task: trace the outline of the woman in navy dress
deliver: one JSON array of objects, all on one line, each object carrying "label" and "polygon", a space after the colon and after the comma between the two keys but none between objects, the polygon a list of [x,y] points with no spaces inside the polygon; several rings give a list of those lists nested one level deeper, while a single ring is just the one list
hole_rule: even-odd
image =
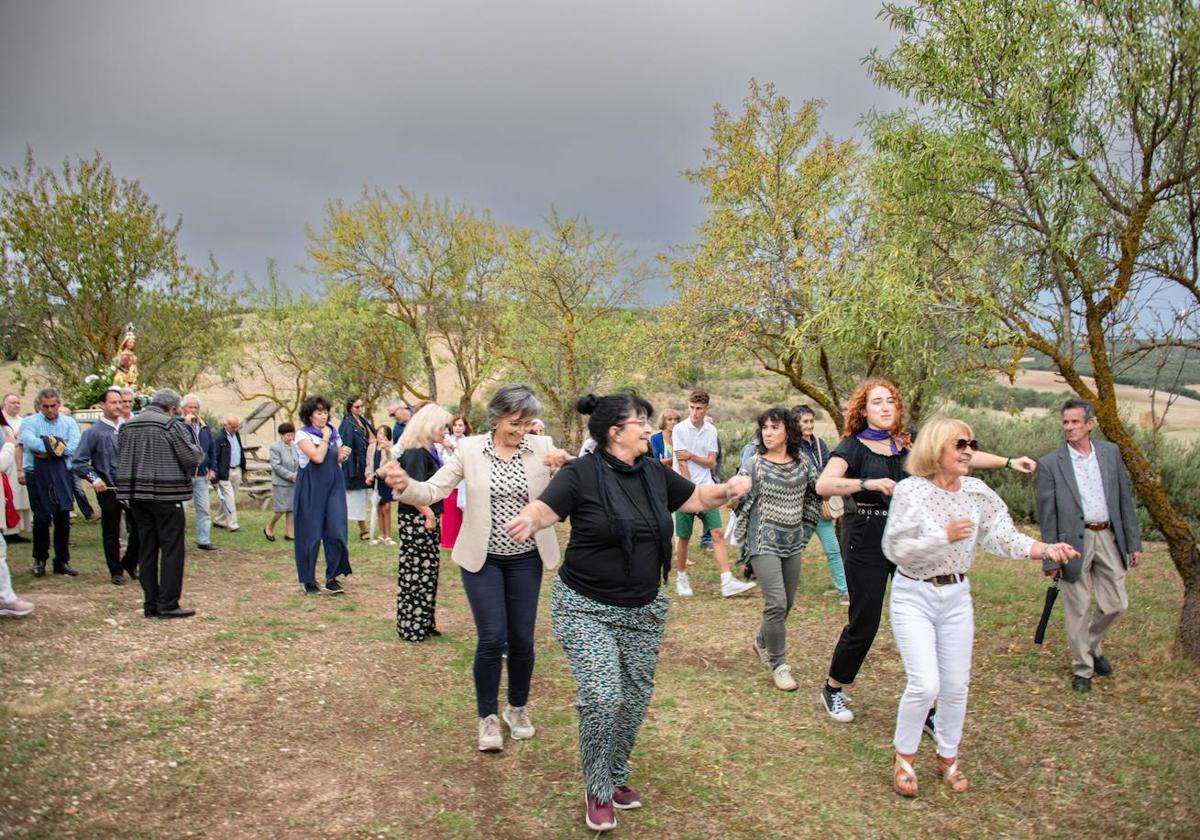
[{"label": "woman in navy dress", "polygon": [[303,401],[299,410],[302,427],[296,434],[299,466],[294,497],[295,556],[299,580],[306,594],[319,594],[315,573],[318,552],[323,542],[326,562],[325,588],[330,594],[339,595],[345,591],[336,578],[352,573],[348,556],[345,478],[340,464],[350,456],[350,448],[342,444],[337,431],[329,424],[330,404],[323,396],[310,396]]}]

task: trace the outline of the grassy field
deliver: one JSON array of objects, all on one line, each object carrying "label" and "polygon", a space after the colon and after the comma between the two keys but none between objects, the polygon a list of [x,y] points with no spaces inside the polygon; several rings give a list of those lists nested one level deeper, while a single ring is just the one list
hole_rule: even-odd
[{"label": "grassy field", "polygon": [[[446,569],[441,582],[438,625],[447,635],[421,644],[402,643],[394,636],[394,550],[354,546],[348,597],[300,596],[288,543],[262,540],[263,514],[250,511],[238,535],[215,531],[221,553],[190,552],[183,603],[200,611],[191,621],[143,620],[138,588],[109,585],[99,554],[99,526],[79,524],[73,530],[78,578],[31,577],[28,544],[9,547],[16,592],[38,604],[32,617],[2,622],[3,680],[0,684],[0,837],[465,837],[550,838],[584,836],[572,681],[548,626],[548,585],[538,626],[538,657],[531,707],[539,735],[493,756],[475,752],[472,682],[473,627],[456,570]],[[1045,587],[1032,565],[981,557],[973,577],[978,625],[973,689],[961,759],[973,789],[958,798],[939,785],[928,740],[917,761],[923,792],[912,802],[890,792],[890,737],[904,674],[886,624],[852,694],[859,719],[849,725],[834,724],[820,710],[815,694],[844,615],[831,595],[824,559],[810,552],[788,638],[800,692],[778,693],[749,647],[761,604],[757,594],[721,601],[710,555],[695,552],[694,599],[673,602],[652,707],[636,750],[634,783],[646,807],[621,816],[617,834],[628,837],[1034,837],[1193,837],[1200,822],[1200,686],[1196,669],[1172,659],[1170,644],[1182,590],[1161,546],[1153,546],[1143,569],[1129,577],[1131,609],[1113,632],[1108,652],[1118,671],[1084,699],[1069,691],[1069,664],[1059,613],[1043,648],[1030,643]]]}]

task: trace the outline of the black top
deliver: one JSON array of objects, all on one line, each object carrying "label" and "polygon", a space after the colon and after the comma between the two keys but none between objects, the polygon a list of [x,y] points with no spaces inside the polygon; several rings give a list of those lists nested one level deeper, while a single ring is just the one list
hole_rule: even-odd
[{"label": "black top", "polygon": [[[658,594],[661,572],[659,560],[658,533],[640,477],[635,473],[611,472],[635,509],[635,552],[626,575],[621,546],[608,521],[591,458],[576,458],[563,466],[539,498],[562,519],[570,518],[570,535],[559,577],[569,588],[602,603],[626,607],[643,606],[653,601]],[[651,456],[643,456],[650,487],[665,497],[667,509],[673,512],[683,505],[695,491],[695,485]]]},{"label": "black top", "polygon": [[[439,468],[437,463],[428,450],[423,447],[405,449],[399,459],[400,465],[412,480],[427,481],[436,473]],[[397,502],[397,512],[411,514],[418,513],[417,509],[413,506]],[[429,506],[435,514],[440,516],[443,511],[443,503],[440,499]]]},{"label": "black top", "polygon": [[[873,490],[863,490],[852,494],[855,501],[856,512],[846,514],[845,530],[848,552],[861,547],[875,551],[880,551],[883,533],[886,526],[888,509],[892,497]],[[890,478],[897,482],[905,478],[904,465],[909,450],[902,450],[898,455],[881,455],[874,452],[856,437],[850,437],[842,440],[830,456],[843,459],[847,464],[845,477],[851,479],[863,479]]]}]

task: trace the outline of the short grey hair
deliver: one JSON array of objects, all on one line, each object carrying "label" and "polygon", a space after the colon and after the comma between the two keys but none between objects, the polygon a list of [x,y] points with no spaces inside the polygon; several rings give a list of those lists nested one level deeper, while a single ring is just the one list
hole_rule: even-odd
[{"label": "short grey hair", "polygon": [[119,389],[123,396],[135,396],[135,392],[133,388],[126,386]]},{"label": "short grey hair", "polygon": [[1077,409],[1082,409],[1084,413],[1084,422],[1092,421],[1095,417],[1094,408],[1090,401],[1077,397],[1072,397],[1064,402],[1060,412],[1060,416],[1068,410]]},{"label": "short grey hair", "polygon": [[61,403],[61,396],[57,389],[52,387],[48,387],[40,390],[37,394],[35,400],[39,405],[46,399],[50,398],[59,400]]},{"label": "short grey hair", "polygon": [[503,418],[515,415],[521,418],[536,417],[541,411],[542,406],[531,387],[524,384],[511,384],[502,387],[494,393],[487,405],[489,427],[494,429]]},{"label": "short grey hair", "polygon": [[150,401],[150,405],[161,408],[165,411],[179,408],[181,401],[180,395],[174,390],[167,388],[161,388],[156,391]]},{"label": "short grey hair", "polygon": [[191,402],[195,402],[199,408],[202,404],[200,398],[195,393],[188,393],[181,398],[181,405]]}]

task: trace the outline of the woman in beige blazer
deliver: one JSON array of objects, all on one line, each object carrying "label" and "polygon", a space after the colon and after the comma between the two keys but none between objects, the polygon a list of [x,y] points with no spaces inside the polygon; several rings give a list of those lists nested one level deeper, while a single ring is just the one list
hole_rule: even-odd
[{"label": "woman in beige blazer", "polygon": [[[503,526],[547,487],[553,471],[569,458],[566,452],[554,448],[548,438],[526,434],[542,407],[531,388],[525,385],[509,385],[498,390],[488,403],[489,432],[462,439],[443,465],[428,481],[414,481],[398,466],[388,469],[387,481],[402,504],[427,506],[448,496],[462,480],[466,482],[466,502],[461,529],[451,557],[460,568],[465,592],[476,623],[478,638],[473,667],[478,715],[478,746],[480,751],[497,752],[503,748],[502,717],[514,739],[531,738],[535,732],[526,708],[534,661],[534,632],[543,568],[555,569],[561,557],[555,532],[550,528],[523,542],[513,541]],[[500,679],[506,645],[508,669],[508,705],[497,717]]]}]

